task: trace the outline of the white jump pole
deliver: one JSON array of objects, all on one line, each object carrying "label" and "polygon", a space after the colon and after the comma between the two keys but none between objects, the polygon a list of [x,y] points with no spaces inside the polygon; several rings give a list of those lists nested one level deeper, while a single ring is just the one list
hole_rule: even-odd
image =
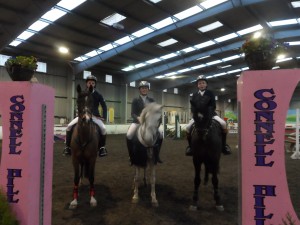
[{"label": "white jump pole", "polygon": [[296,132],[295,136],[296,140],[295,152],[291,155],[291,159],[300,159],[299,143],[299,109],[296,109]]}]

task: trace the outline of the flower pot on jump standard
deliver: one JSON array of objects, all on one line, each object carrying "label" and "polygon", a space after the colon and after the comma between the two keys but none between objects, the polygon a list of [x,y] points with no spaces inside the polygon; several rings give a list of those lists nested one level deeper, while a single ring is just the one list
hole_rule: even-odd
[{"label": "flower pot on jump standard", "polygon": [[34,72],[34,70],[29,69],[21,67],[20,65],[13,65],[9,66],[6,66],[6,69],[10,77],[13,81],[30,81],[33,76]]},{"label": "flower pot on jump standard", "polygon": [[276,62],[276,58],[270,52],[266,51],[256,51],[258,52],[253,52],[246,54],[245,55],[245,60],[250,70],[270,70],[275,66]]}]

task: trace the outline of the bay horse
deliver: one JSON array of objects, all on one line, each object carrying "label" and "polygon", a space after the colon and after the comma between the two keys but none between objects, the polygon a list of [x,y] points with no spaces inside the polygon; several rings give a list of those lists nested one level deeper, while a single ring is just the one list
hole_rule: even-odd
[{"label": "bay horse", "polygon": [[156,173],[155,167],[157,163],[157,159],[156,155],[158,150],[155,148],[161,148],[156,143],[160,137],[159,128],[161,123],[162,115],[162,106],[154,102],[149,104],[145,107],[141,113],[140,118],[140,124],[137,129],[136,133],[133,139],[133,150],[132,163],[135,168],[135,173],[133,185],[134,187],[134,193],[132,199],[132,203],[137,203],[139,200],[139,186],[140,180],[141,170],[144,169],[144,182],[146,185],[146,169],[148,168],[150,171],[151,195],[151,202],[153,206],[158,207],[158,202],[156,197],[155,186],[156,176],[155,171]]},{"label": "bay horse", "polygon": [[81,86],[77,84],[77,99],[78,121],[76,125],[72,128],[73,132],[70,146],[72,151],[72,161],[74,172],[74,177],[73,200],[68,207],[71,209],[75,209],[78,205],[78,188],[79,182],[83,177],[88,178],[90,187],[89,191],[90,199],[90,205],[93,207],[97,206],[97,202],[95,198],[94,182],[95,166],[96,161],[97,157],[97,151],[99,139],[99,131],[97,125],[93,122],[92,117],[93,97],[92,95],[93,87],[91,87],[87,90],[82,91]]},{"label": "bay horse", "polygon": [[224,211],[224,207],[221,203],[221,199],[219,193],[219,182],[218,177],[221,153],[222,151],[222,128],[220,124],[215,120],[210,118],[212,113],[206,106],[206,101],[205,96],[200,95],[191,101],[194,124],[191,134],[191,146],[193,154],[193,162],[195,175],[194,180],[194,184],[193,203],[190,207],[190,210],[197,210],[199,207],[199,188],[201,181],[200,173],[202,164],[204,165],[205,172],[204,179],[204,184],[207,184],[210,173],[212,176],[213,194],[216,205],[216,209],[219,211]]}]

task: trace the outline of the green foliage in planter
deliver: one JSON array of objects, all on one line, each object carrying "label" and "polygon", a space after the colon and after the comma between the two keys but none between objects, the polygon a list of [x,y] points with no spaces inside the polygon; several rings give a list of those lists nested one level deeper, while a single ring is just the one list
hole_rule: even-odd
[{"label": "green foliage in planter", "polygon": [[18,65],[22,67],[30,70],[34,70],[34,72],[37,68],[37,59],[35,57],[31,56],[15,56],[17,57],[12,57],[7,60],[5,64],[6,67],[10,67],[14,65]]},{"label": "green foliage in planter", "polygon": [[6,199],[5,195],[0,191],[0,225],[18,225],[19,223],[16,219],[13,213],[9,204]]}]

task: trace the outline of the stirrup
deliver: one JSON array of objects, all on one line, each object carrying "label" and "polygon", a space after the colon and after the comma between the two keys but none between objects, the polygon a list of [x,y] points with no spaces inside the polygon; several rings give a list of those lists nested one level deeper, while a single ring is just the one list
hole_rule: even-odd
[{"label": "stirrup", "polygon": [[107,156],[108,152],[107,154],[107,151],[105,147],[101,147],[99,150],[99,157],[103,157]]},{"label": "stirrup", "polygon": [[190,147],[191,146],[187,146],[185,154],[187,156],[193,156],[193,153]]},{"label": "stirrup", "polygon": [[71,148],[69,147],[65,147],[63,153],[64,156],[70,156],[71,154]]}]

